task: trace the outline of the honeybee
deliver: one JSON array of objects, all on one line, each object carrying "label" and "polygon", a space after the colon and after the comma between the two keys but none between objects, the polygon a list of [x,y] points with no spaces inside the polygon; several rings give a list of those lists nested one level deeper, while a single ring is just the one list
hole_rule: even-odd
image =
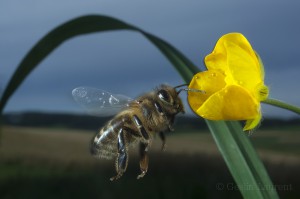
[{"label": "honeybee", "polygon": [[134,100],[124,95],[112,94],[108,92],[98,89],[86,87],[81,87],[75,88],[72,92],[73,97],[79,104],[84,106],[90,113],[102,116],[118,112],[111,120],[107,122],[101,130],[92,138],[90,148],[91,154],[99,158],[103,158],[110,159],[115,158],[115,163],[116,175],[110,179],[111,181],[119,179],[123,175],[127,168],[129,156],[128,151],[129,147],[135,146],[139,143],[140,151],[140,173],[137,177],[137,179],[144,177],[147,172],[149,160],[147,152],[155,135],[158,134],[162,141],[162,149],[164,149],[166,143],[165,132],[173,131],[173,125],[175,116],[179,113],[184,113],[184,107],[182,101],[179,96],[180,91],[188,89],[183,89],[175,90],[185,85],[173,87],[163,84],[154,90],[138,97]]}]

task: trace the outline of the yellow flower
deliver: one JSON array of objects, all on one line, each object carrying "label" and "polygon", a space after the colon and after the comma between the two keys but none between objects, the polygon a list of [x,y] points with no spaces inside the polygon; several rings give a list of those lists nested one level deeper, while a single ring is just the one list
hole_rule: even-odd
[{"label": "yellow flower", "polygon": [[198,92],[188,92],[188,100],[191,107],[195,113],[204,118],[211,120],[247,120],[244,130],[249,130],[255,128],[260,122],[261,118],[260,101],[265,100],[268,96],[268,87],[264,85],[264,72],[263,65],[258,55],[252,48],[247,39],[241,33],[230,33],[222,36],[218,41],[212,53],[205,57],[205,64],[208,70],[195,75],[190,83],[189,88],[197,89],[205,91],[205,94]]}]

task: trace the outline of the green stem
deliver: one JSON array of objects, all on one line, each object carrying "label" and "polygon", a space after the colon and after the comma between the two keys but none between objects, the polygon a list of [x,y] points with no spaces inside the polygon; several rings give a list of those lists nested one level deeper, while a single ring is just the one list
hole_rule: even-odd
[{"label": "green stem", "polygon": [[285,109],[289,110],[298,114],[300,114],[300,108],[296,106],[292,105],[286,103],[276,99],[269,98],[264,101],[262,101],[263,103],[268,104],[279,107]]}]

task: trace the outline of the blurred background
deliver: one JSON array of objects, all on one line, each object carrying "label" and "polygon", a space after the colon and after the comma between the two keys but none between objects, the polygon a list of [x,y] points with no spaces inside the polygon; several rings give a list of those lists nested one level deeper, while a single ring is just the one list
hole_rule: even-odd
[{"label": "blurred background", "polygon": [[[79,86],[86,86],[100,88],[111,92],[124,94],[133,98],[154,88],[163,82],[175,86],[183,83],[182,79],[158,50],[141,35],[131,31],[115,31],[77,37],[64,43],[47,57],[28,77],[11,98],[4,111],[0,150],[0,198],[116,198],[136,197],[163,198],[227,198],[240,197],[239,188],[235,184],[203,120],[194,116],[187,105],[185,92],[181,95],[186,104],[187,114],[177,118],[174,133],[168,134],[167,148],[166,152],[160,152],[160,140],[156,139],[150,153],[149,173],[142,180],[136,181],[139,172],[137,150],[131,152],[128,170],[120,181],[111,183],[108,178],[114,175],[114,162],[95,159],[89,155],[89,142],[91,138],[109,118],[100,118],[87,115],[81,107],[72,100],[71,90]],[[1,93],[24,56],[38,40],[55,27],[73,18],[89,14],[96,14],[112,16],[139,27],[169,42],[191,59],[201,70],[205,70],[203,63],[204,57],[211,52],[219,37],[230,32],[240,32],[245,35],[264,61],[266,83],[270,88],[270,97],[300,106],[300,98],[298,85],[300,72],[299,64],[300,24],[299,10],[300,2],[294,1],[274,1],[270,2],[252,1],[247,2],[233,1],[181,1],[177,0],[153,1],[140,1],[136,0],[118,1],[91,0],[83,1],[40,1],[26,0],[21,2],[13,0],[1,0],[0,5],[0,92]],[[280,196],[287,198],[299,198],[300,183],[299,176],[300,155],[299,116],[291,112],[270,106],[262,105],[264,120],[259,129],[249,136],[263,160]]]}]

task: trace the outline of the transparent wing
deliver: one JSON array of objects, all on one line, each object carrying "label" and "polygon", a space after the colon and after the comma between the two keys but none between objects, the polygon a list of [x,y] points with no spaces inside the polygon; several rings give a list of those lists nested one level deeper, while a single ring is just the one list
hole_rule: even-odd
[{"label": "transparent wing", "polygon": [[76,102],[89,112],[89,114],[100,116],[109,116],[113,115],[117,113],[125,107],[127,107],[129,103],[132,99],[124,95],[117,94],[113,94],[103,90],[95,88],[87,87],[79,87],[74,89],[73,88],[72,95],[73,97]]}]

